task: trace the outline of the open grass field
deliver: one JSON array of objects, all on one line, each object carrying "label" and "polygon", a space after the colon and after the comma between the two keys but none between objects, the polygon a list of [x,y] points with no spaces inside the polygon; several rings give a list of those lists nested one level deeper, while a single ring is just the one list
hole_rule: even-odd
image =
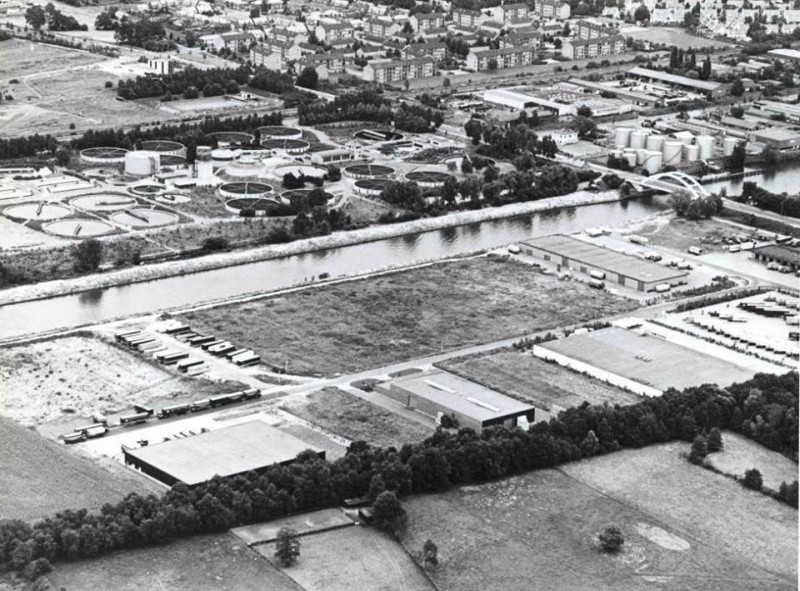
[{"label": "open grass field", "polygon": [[296,531],[300,536],[330,529],[354,526],[354,521],[338,508],[330,508],[274,520],[231,529],[232,533],[245,543],[251,545],[276,541],[280,529],[287,527]]},{"label": "open grass field", "polygon": [[106,58],[85,52],[42,43],[37,43],[14,38],[0,42],[0,78],[3,82],[30,74],[37,74],[53,70],[70,67],[82,66],[99,62]]},{"label": "open grass field", "polygon": [[134,403],[168,403],[177,398],[202,398],[219,390],[232,391],[226,384],[203,379],[187,378],[147,362],[135,355],[99,339],[85,336],[71,336],[0,349],[0,379],[3,385],[1,414],[8,416],[25,425],[37,425],[58,419],[87,418],[93,411],[108,414],[128,408]]},{"label": "open grass field", "polygon": [[147,493],[159,489],[144,478],[121,470],[110,471],[59,444],[52,442],[4,417],[0,417],[0,511],[0,518],[32,520],[66,509],[98,509],[105,503],[118,501],[131,492]]},{"label": "open grass field", "polygon": [[671,27],[657,27],[650,26],[646,27],[626,27],[624,31],[626,35],[638,40],[648,41],[652,43],[664,44],[668,46],[674,45],[674,46],[685,49],[697,49],[711,47],[729,46],[730,44],[690,34],[681,28]]},{"label": "open grass field", "polygon": [[[465,591],[546,589],[552,591],[607,589],[618,591],[650,589],[692,589],[696,591],[737,591],[795,589],[788,553],[796,542],[796,511],[767,498],[778,514],[767,520],[761,506],[754,509],[755,516],[733,524],[750,501],[749,493],[730,480],[684,462],[664,469],[660,461],[677,449],[667,446],[618,454],[569,466],[567,470],[546,470],[479,486],[464,487],[445,494],[414,497],[404,504],[409,515],[409,529],[402,542],[412,552],[420,553],[424,541],[430,537],[439,547],[439,566],[430,574],[441,591]],[[734,535],[771,537],[773,547],[781,551],[787,574],[774,575],[762,567],[758,557],[741,556],[730,544]],[[620,526],[626,540],[618,555],[606,555],[596,546],[596,535],[610,523]],[[625,496],[582,479],[583,472],[602,473],[608,481],[618,477],[635,489]],[[695,514],[695,523],[684,522],[672,504],[684,486],[695,497],[684,505]],[[716,518],[729,524],[726,530],[707,535],[703,522]],[[666,507],[642,506],[637,497],[648,494]],[[664,474],[649,486],[646,479],[656,473]],[[640,453],[648,454],[634,464],[631,458]],[[647,461],[647,470],[634,470]],[[736,507],[732,514],[726,500]],[[793,514],[794,522],[784,523]]]},{"label": "open grass field", "polygon": [[[301,555],[297,563],[282,571],[306,591],[348,591],[361,590],[388,591],[432,591],[432,587],[413,561],[395,540],[371,528],[352,527],[301,537]],[[274,563],[274,544],[265,544],[253,548]]]},{"label": "open grass field", "polygon": [[332,373],[362,370],[455,348],[478,344],[626,311],[636,307],[635,302],[535,271],[529,266],[512,261],[495,261],[482,257],[299,292],[295,294],[210,309],[186,314],[183,319],[200,329],[226,335],[228,339],[257,350],[265,361],[280,366],[287,364],[289,373]]},{"label": "open grass field", "polygon": [[724,447],[722,451],[709,454],[706,459],[707,463],[726,474],[742,477],[746,470],[756,468],[761,472],[765,486],[778,490],[782,482],[790,483],[798,479],[798,465],[786,457],[736,433],[725,431],[723,435],[723,443]]},{"label": "open grass field", "polygon": [[419,424],[363,400],[351,394],[336,388],[327,388],[309,395],[304,399],[291,398],[282,405],[285,410],[319,426],[326,430],[346,438],[352,441],[363,440],[374,445],[383,447],[394,446],[399,449],[403,444],[420,441],[433,434],[430,430]]},{"label": "open grass field", "polygon": [[719,252],[726,251],[727,247],[723,244],[719,244],[725,238],[747,235],[746,231],[726,223],[715,220],[703,220],[695,221],[674,217],[667,223],[647,223],[637,230],[638,234],[647,237],[652,245],[661,246],[685,253],[690,246],[700,246],[706,252]]},{"label": "open grass field", "polygon": [[622,390],[593,378],[573,371],[553,363],[549,363],[530,354],[507,350],[466,359],[455,359],[439,364],[444,369],[518,399],[533,403],[539,409],[557,411],[582,404],[585,400],[591,404],[632,404],[642,400],[639,396]]},{"label": "open grass field", "polygon": [[265,591],[304,591],[301,587],[266,561],[262,559],[230,533],[210,536],[201,536],[179,541],[163,546],[119,552],[97,559],[56,565],[55,571],[48,577],[56,589],[63,588],[73,591],[96,589],[120,591]]},{"label": "open grass field", "polygon": [[562,467],[565,473],[606,494],[668,523],[697,540],[716,547],[741,564],[761,569],[796,584],[798,547],[797,510],[755,491],[750,491],[730,479],[693,465],[679,454],[688,452],[689,444],[675,442],[669,444],[627,451]]}]

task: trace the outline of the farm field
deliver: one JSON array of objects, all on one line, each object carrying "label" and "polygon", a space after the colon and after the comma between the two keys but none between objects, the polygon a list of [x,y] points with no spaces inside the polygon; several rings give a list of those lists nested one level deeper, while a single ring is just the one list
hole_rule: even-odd
[{"label": "farm field", "polygon": [[101,589],[120,591],[163,590],[176,591],[302,591],[291,579],[253,552],[234,536],[227,534],[200,536],[174,542],[163,546],[119,552],[96,559],[55,565],[55,571],[48,576],[54,587],[72,590]]},{"label": "farm field", "polygon": [[374,445],[384,447],[394,446],[399,449],[403,444],[421,441],[433,433],[421,425],[363,400],[338,388],[327,388],[309,395],[304,399],[291,398],[282,405],[285,410],[336,434],[353,441],[362,440]]},{"label": "farm field", "polygon": [[736,433],[726,431],[722,433],[724,447],[722,451],[709,454],[706,458],[707,463],[726,474],[742,477],[745,471],[755,467],[761,472],[765,486],[778,490],[782,482],[790,483],[798,479],[798,465],[779,453],[768,449]]},{"label": "farm field", "polygon": [[638,396],[553,363],[549,363],[528,353],[507,350],[478,357],[449,360],[438,365],[445,369],[513,397],[533,403],[539,408],[557,410],[579,405],[586,401],[593,405],[612,404],[634,404],[642,399]]},{"label": "farm field", "polygon": [[4,417],[0,417],[0,488],[0,517],[30,520],[40,518],[65,509],[98,509],[105,503],[119,501],[130,492],[148,493],[161,489],[144,478],[120,469],[112,471],[82,457],[60,444],[52,442]]},{"label": "farm field", "polygon": [[[413,561],[396,541],[372,528],[360,527],[341,529],[301,537],[301,556],[296,564],[282,571],[306,591],[352,591],[356,589],[411,591],[432,591],[432,587]],[[274,562],[274,544],[264,544],[253,548],[270,562]]]},{"label": "farm field", "polygon": [[629,450],[583,462],[567,465],[562,468],[565,473],[606,494],[670,524],[700,541],[724,549],[727,554],[741,564],[760,568],[787,581],[796,582],[798,545],[797,510],[755,491],[750,491],[730,479],[693,465],[679,454],[688,452],[689,444],[674,442],[638,450]]},{"label": "farm field", "polygon": [[3,382],[4,392],[1,413],[29,426],[57,420],[73,420],[77,417],[83,417],[82,424],[93,411],[109,414],[131,407],[134,402],[167,403],[175,399],[198,399],[220,391],[234,391],[232,384],[213,382],[207,379],[187,378],[152,364],[133,354],[92,336],[70,336],[0,349],[0,378]]},{"label": "farm field", "polygon": [[213,308],[184,315],[183,320],[202,330],[224,333],[228,339],[255,349],[266,362],[286,368],[291,373],[331,373],[362,370],[416,357],[550,328],[566,323],[576,323],[633,309],[635,302],[603,292],[599,293],[584,284],[565,281],[538,272],[526,265],[512,261],[499,261],[481,258],[435,265],[420,269],[308,290],[290,295]]},{"label": "farm field", "polygon": [[[702,525],[673,518],[669,510],[641,506],[633,492],[627,497],[600,489],[569,473],[584,469],[606,474],[609,481],[623,473],[627,483],[636,477],[644,490],[648,476],[663,469],[658,463],[650,464],[645,476],[635,473],[629,455],[648,451],[639,450],[570,465],[568,470],[544,470],[484,485],[463,487],[444,494],[413,497],[404,504],[409,516],[409,528],[402,542],[409,551],[419,553],[425,540],[431,538],[438,546],[439,566],[430,573],[440,591],[529,590],[534,580],[538,588],[556,591],[595,589],[634,590],[651,589],[691,589],[702,591],[794,590],[794,578],[788,571],[777,576],[760,567],[758,558],[740,555],[728,545],[735,535],[750,536],[760,530],[777,545],[790,546],[781,556],[785,562],[792,547],[783,536],[796,540],[791,528],[796,522],[796,511],[765,497],[781,514],[778,519],[745,518],[744,523],[729,523],[739,516],[739,506],[733,518],[725,502],[706,492],[705,486],[726,491],[726,499],[737,499],[737,505],[747,506],[750,499],[746,491],[728,479],[699,468],[672,482],[674,471],[688,473],[691,465],[672,467],[645,493],[666,502],[680,492],[682,484],[692,490],[693,501],[685,503],[700,521],[717,514],[729,524],[729,529],[707,536]],[[618,555],[604,555],[596,545],[596,535],[611,522],[621,527],[626,542]],[[641,462],[650,462],[676,450],[663,445]],[[782,523],[793,511],[794,521]]]}]

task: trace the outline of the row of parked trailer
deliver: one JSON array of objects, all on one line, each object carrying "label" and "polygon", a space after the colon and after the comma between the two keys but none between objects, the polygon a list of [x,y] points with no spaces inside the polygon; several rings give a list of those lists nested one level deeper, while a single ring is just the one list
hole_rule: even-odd
[{"label": "row of parked trailer", "polygon": [[[261,390],[255,388],[251,388],[226,394],[218,395],[188,403],[173,405],[161,408],[157,410],[145,405],[134,405],[134,413],[123,415],[119,418],[119,426],[124,427],[145,423],[153,418],[162,419],[229,405],[258,398],[262,396]],[[108,420],[99,413],[92,416],[93,424],[77,428],[72,432],[63,436],[65,443],[77,443],[88,439],[101,437],[108,433]]]},{"label": "row of parked trailer", "polygon": [[261,362],[261,357],[252,350],[238,347],[226,340],[217,337],[192,331],[190,326],[181,324],[163,330],[162,332],[190,345],[201,348],[214,356],[224,358],[238,366],[243,367],[255,365]]}]

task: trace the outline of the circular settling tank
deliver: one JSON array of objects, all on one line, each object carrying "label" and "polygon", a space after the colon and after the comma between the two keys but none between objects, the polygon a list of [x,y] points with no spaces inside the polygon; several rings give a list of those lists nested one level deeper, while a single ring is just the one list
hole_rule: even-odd
[{"label": "circular settling tank", "polygon": [[81,160],[85,162],[105,164],[123,164],[125,160],[125,156],[129,151],[125,149],[116,147],[92,147],[81,150],[80,155]]},{"label": "circular settling tank", "polygon": [[149,140],[141,142],[141,150],[146,151],[157,152],[162,154],[186,157],[186,146],[181,143],[169,140]]},{"label": "circular settling tank", "polygon": [[92,211],[113,211],[136,206],[138,202],[134,198],[123,195],[109,194],[111,195],[88,195],[72,199],[70,202],[73,206],[82,209]]},{"label": "circular settling tank", "polygon": [[272,173],[277,179],[282,180],[286,174],[291,174],[297,177],[312,177],[323,178],[327,173],[327,169],[309,165],[294,165],[290,164],[276,167],[272,169]]},{"label": "circular settling tank", "polygon": [[163,185],[149,184],[139,185],[130,188],[129,190],[136,195],[143,196],[153,196],[158,194],[166,190],[166,187]]},{"label": "circular settling tank", "polygon": [[175,204],[181,204],[190,202],[192,200],[189,196],[181,194],[163,194],[155,197],[154,200],[158,202],[172,205]]},{"label": "circular settling tank", "polygon": [[158,227],[176,223],[180,220],[176,214],[169,212],[144,208],[134,208],[123,211],[117,212],[109,216],[111,220],[116,223],[138,228],[151,227]]},{"label": "circular settling tank", "polygon": [[64,218],[72,214],[72,211],[67,207],[58,203],[36,202],[18,205],[6,208],[3,212],[7,217],[30,221],[49,221]]},{"label": "circular settling tank", "polygon": [[310,147],[310,143],[299,139],[280,139],[270,138],[261,141],[261,146],[268,150],[276,150],[285,152],[289,154],[301,154],[307,152]]},{"label": "circular settling tank", "polygon": [[218,143],[236,146],[249,144],[255,140],[254,136],[248,133],[242,132],[216,132],[209,134],[209,136],[215,138]]},{"label": "circular settling tank", "polygon": [[[286,202],[291,203],[295,200],[301,197],[308,197],[312,193],[313,189],[295,189],[291,190],[285,191],[279,196]],[[332,193],[324,192],[325,197],[327,203],[334,197]]]},{"label": "circular settling tank", "polygon": [[48,223],[43,226],[43,230],[51,234],[72,238],[86,238],[100,236],[113,232],[114,228],[109,224],[105,222],[97,220],[71,219],[65,219]]},{"label": "circular settling tank", "polygon": [[220,195],[233,198],[240,197],[263,197],[273,192],[273,188],[267,184],[259,182],[254,182],[242,181],[240,182],[231,182],[220,185],[219,190]]},{"label": "circular settling tank", "polygon": [[424,187],[441,187],[449,179],[455,178],[453,176],[447,173],[436,171],[424,170],[422,171],[414,171],[406,174],[405,177],[407,180],[415,182]]},{"label": "circular settling tank", "polygon": [[374,130],[364,129],[366,130],[361,130],[354,133],[354,137],[364,140],[371,141],[397,141],[403,138],[402,134],[388,130]]},{"label": "circular settling tank", "polygon": [[297,128],[282,126],[264,126],[258,128],[261,140],[270,139],[298,139],[302,138],[303,133],[301,129]]},{"label": "circular settling tank", "polygon": [[354,185],[358,194],[369,196],[376,196],[381,194],[382,192],[392,181],[388,179],[363,179],[355,182]]},{"label": "circular settling tank", "polygon": [[256,216],[263,216],[268,215],[269,211],[280,205],[280,202],[274,198],[264,197],[238,197],[227,200],[225,206],[226,210],[230,212],[238,215],[244,210],[252,210]]},{"label": "circular settling tank", "polygon": [[391,167],[383,165],[367,164],[358,164],[349,166],[344,169],[344,174],[352,178],[361,179],[385,177],[395,174],[395,169]]}]

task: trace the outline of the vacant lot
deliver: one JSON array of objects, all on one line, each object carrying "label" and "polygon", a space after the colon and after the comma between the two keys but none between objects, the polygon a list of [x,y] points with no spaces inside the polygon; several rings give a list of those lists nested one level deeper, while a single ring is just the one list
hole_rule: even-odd
[{"label": "vacant lot", "polygon": [[731,432],[723,432],[723,439],[724,449],[720,452],[711,453],[707,457],[707,462],[720,471],[735,476],[742,477],[746,470],[756,468],[761,472],[765,486],[777,490],[782,482],[790,483],[798,479],[798,464],[778,453],[768,449],[738,434]]},{"label": "vacant lot", "polygon": [[119,470],[109,471],[59,444],[52,442],[4,417],[0,417],[0,508],[0,517],[33,520],[66,509],[98,509],[105,503],[119,501],[130,492],[146,493],[159,489],[146,480],[136,475]]},{"label": "vacant lot", "polygon": [[685,49],[697,49],[711,47],[728,47],[728,43],[721,42],[690,34],[683,29],[672,27],[626,27],[624,33],[636,39],[669,46],[673,45]]},{"label": "vacant lot", "polygon": [[400,447],[404,444],[421,441],[433,433],[421,425],[365,401],[353,395],[336,388],[327,388],[321,391],[310,394],[304,399],[291,399],[282,406],[286,410],[333,433],[354,441],[363,440],[374,445],[384,447],[393,446]]},{"label": "vacant lot", "polygon": [[[757,559],[743,558],[729,548],[729,537],[751,527],[773,536],[773,546],[790,545],[782,535],[792,535],[788,526],[772,520],[759,524],[750,519],[712,537],[696,535],[701,527],[676,520],[665,510],[652,511],[637,505],[635,500],[608,493],[558,470],[546,470],[483,485],[466,487],[441,495],[427,495],[410,499],[405,505],[409,515],[409,530],[402,543],[413,553],[420,553],[425,540],[430,538],[438,545],[440,565],[430,574],[441,591],[481,591],[495,589],[527,591],[532,588],[554,591],[597,589],[632,590],[651,589],[693,589],[699,591],[749,591],[753,589],[793,589],[792,576],[777,577],[761,569]],[[702,490],[705,480],[689,483],[696,496],[690,503],[701,522],[706,510],[735,520],[740,513],[731,514],[726,504]],[[597,548],[595,535],[610,523],[620,526],[626,541],[620,554],[609,557]],[[607,462],[601,469],[611,479],[621,473],[631,480],[629,457],[617,455],[577,464],[569,468],[595,467],[595,462]],[[649,494],[668,502],[690,478],[671,483],[672,470],[663,470],[663,476]],[[713,477],[734,497],[747,501],[750,495],[734,482],[699,468],[700,478]],[[662,470],[661,464],[653,463],[646,474]]]},{"label": "vacant lot", "polygon": [[[393,539],[371,528],[350,527],[343,529],[301,537],[301,556],[297,563],[282,571],[307,591],[352,591],[358,589],[389,591],[430,591],[432,587],[411,559]],[[274,563],[274,543],[256,546],[256,550]]]},{"label": "vacant lot", "polygon": [[529,353],[522,353],[515,351],[502,351],[484,356],[467,359],[455,359],[439,364],[443,368],[515,398],[531,402],[541,409],[556,411],[579,405],[586,401],[592,404],[632,404],[642,400],[639,396],[619,389],[592,378],[535,357]]},{"label": "vacant lot", "polygon": [[563,471],[606,494],[670,524],[704,543],[720,549],[743,565],[759,568],[793,582],[797,579],[797,510],[757,492],[747,490],[731,480],[689,463],[679,454],[688,452],[688,444],[678,442],[639,450],[626,451],[585,462],[567,465]]},{"label": "vacant lot", "polygon": [[246,547],[247,546],[229,533],[212,536],[201,536],[175,542],[164,546],[120,552],[97,559],[57,565],[54,573],[48,576],[56,589],[60,587],[71,590],[105,589],[119,591],[161,590],[180,591],[303,591],[301,587]]},{"label": "vacant lot", "polygon": [[108,414],[130,407],[134,403],[167,403],[172,400],[185,397],[202,398],[221,388],[225,391],[233,391],[225,384],[203,379],[186,378],[145,361],[135,355],[99,339],[85,336],[71,336],[36,343],[0,349],[0,378],[3,384],[2,414],[9,416],[26,425],[36,425],[57,419],[66,416],[89,416],[93,411]]},{"label": "vacant lot", "polygon": [[83,66],[101,61],[106,58],[88,53],[41,43],[35,43],[14,38],[0,42],[0,77],[4,82],[29,74],[37,74],[53,70],[70,67]]},{"label": "vacant lot", "polygon": [[539,273],[529,266],[512,261],[496,261],[482,258],[436,265],[421,269],[304,291],[294,294],[190,313],[183,318],[193,325],[257,350],[266,361],[281,367],[287,364],[289,373],[331,373],[361,370],[456,348],[482,343],[629,310],[637,306],[634,302],[575,283]]},{"label": "vacant lot", "polygon": [[705,252],[715,252],[727,250],[727,246],[722,243],[723,239],[738,236],[745,238],[749,233],[740,228],[715,220],[703,220],[695,221],[674,217],[667,224],[659,223],[644,224],[641,228],[637,228],[637,233],[648,238],[651,244],[685,252],[691,246],[700,246]]}]

